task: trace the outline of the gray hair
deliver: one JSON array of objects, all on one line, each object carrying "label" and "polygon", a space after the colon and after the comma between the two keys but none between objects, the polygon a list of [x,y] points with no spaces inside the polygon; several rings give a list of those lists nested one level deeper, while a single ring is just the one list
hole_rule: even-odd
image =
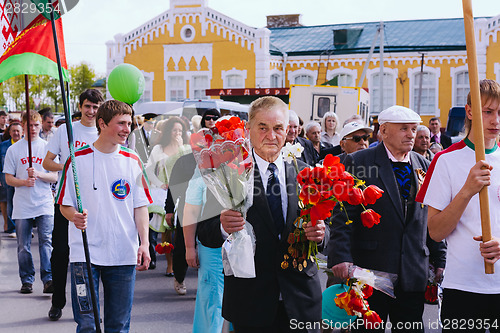
[{"label": "gray hair", "polygon": [[428,127],[424,125],[418,125],[416,131],[416,132],[425,131],[430,137],[430,131]]},{"label": "gray hair", "polygon": [[364,126],[365,126],[365,124],[363,118],[358,114],[356,114],[351,116],[344,121],[343,126],[345,127],[348,123],[355,122],[356,122]]},{"label": "gray hair", "polygon": [[[255,100],[250,104],[249,111],[249,123],[253,123],[252,122],[258,112],[265,111],[273,110],[274,109],[278,109],[286,115],[286,119],[288,120],[288,113],[289,111],[287,105],[280,99],[276,97],[272,96],[264,96]],[[289,126],[286,123],[285,126]]]},{"label": "gray hair", "polygon": [[299,118],[295,111],[291,110],[289,110],[289,122],[294,121],[296,121],[298,125],[299,123]]},{"label": "gray hair", "polygon": [[321,131],[321,127],[319,123],[315,121],[310,121],[312,122],[307,123],[304,129],[305,132],[307,133],[311,128],[315,127],[319,127]]}]

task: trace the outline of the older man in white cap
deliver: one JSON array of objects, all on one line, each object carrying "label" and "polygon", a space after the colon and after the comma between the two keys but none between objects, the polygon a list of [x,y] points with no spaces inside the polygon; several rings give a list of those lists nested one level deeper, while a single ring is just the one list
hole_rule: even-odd
[{"label": "older man in white cap", "polygon": [[367,149],[369,145],[369,139],[373,130],[373,129],[355,121],[349,123],[344,126],[340,133],[341,140],[340,141],[340,145],[342,149],[345,154],[349,154],[360,150]]},{"label": "older man in white cap", "polygon": [[[392,298],[376,290],[369,300],[370,308],[379,314],[384,323],[389,315],[394,331],[400,331],[395,328],[411,326],[410,332],[423,332],[422,316],[424,307],[424,294],[427,283],[430,251],[427,245],[427,207],[415,203],[415,197],[429,164],[427,160],[417,153],[412,151],[418,124],[422,122],[420,116],[410,109],[400,106],[393,106],[381,112],[378,118],[383,141],[378,146],[356,152],[347,156],[345,160],[346,169],[368,185],[376,185],[385,192],[375,204],[366,206],[381,215],[380,223],[370,228],[363,226],[360,215],[363,210],[362,206],[345,204],[346,212],[353,223],[347,224],[346,214],[337,206],[334,210],[328,256],[328,264],[337,278],[346,279],[352,265],[394,274],[398,277],[393,287],[397,298]],[[433,247],[442,251],[433,250],[441,260],[438,265],[444,265],[442,244],[434,243]]]}]

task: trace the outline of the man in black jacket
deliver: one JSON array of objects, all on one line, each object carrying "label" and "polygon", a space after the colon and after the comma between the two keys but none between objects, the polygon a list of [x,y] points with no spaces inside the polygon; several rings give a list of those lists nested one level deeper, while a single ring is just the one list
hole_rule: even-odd
[{"label": "man in black jacket", "polygon": [[430,119],[429,124],[429,128],[431,132],[431,142],[433,142],[440,143],[443,147],[445,149],[451,146],[452,142],[451,138],[445,134],[441,132],[441,123],[439,117],[434,117]]},{"label": "man in black jacket", "polygon": [[[296,171],[292,164],[285,163],[280,152],[284,144],[288,125],[288,108],[279,98],[267,96],[258,99],[251,104],[248,125],[255,164],[253,206],[247,211],[246,222],[238,211],[224,210],[221,214],[219,223],[213,223],[212,228],[215,232],[222,227],[225,235],[242,230],[245,223],[250,223],[255,231],[256,245],[254,262],[255,263],[256,278],[237,278],[233,276],[225,276],[224,282],[223,317],[232,323],[237,333],[246,332],[280,332],[302,327],[307,323],[317,325],[309,332],[319,332],[321,316],[321,289],[317,265],[310,261],[300,270],[292,267],[282,268],[282,264],[289,245],[287,241],[289,234],[295,230],[294,222],[299,213],[298,198],[296,191]],[[304,229],[308,240],[320,243],[324,239],[325,226],[322,220],[313,227],[310,221]],[[300,166],[305,167],[303,163],[299,161]],[[275,209],[269,208],[278,205]]]},{"label": "man in black jacket", "polygon": [[[428,277],[430,251],[427,245],[427,207],[415,202],[415,198],[430,163],[420,155],[412,150],[415,138],[417,125],[421,122],[420,116],[411,110],[400,106],[393,106],[381,112],[378,118],[383,139],[382,143],[375,147],[359,151],[346,156],[344,163],[347,170],[369,185],[376,185],[384,191],[383,195],[375,204],[366,206],[381,215],[380,223],[371,227],[365,227],[361,221],[362,207],[344,204],[346,212],[353,223],[347,224],[346,214],[337,206],[334,210],[329,245],[328,265],[337,278],[346,279],[349,275],[349,269],[353,264],[359,267],[397,274],[398,278],[395,284],[395,299],[377,291],[369,299],[370,308],[378,313],[385,323],[389,314],[393,328],[421,324],[421,330],[414,326],[411,332],[423,332],[422,316],[424,308],[424,294]],[[440,243],[441,250],[445,244]]]}]

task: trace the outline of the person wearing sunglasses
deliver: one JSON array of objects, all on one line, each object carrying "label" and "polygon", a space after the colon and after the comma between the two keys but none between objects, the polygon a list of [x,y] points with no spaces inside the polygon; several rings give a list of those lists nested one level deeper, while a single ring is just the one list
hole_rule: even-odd
[{"label": "person wearing sunglasses", "polygon": [[367,149],[369,145],[369,139],[373,130],[373,129],[357,122],[353,121],[345,125],[343,129],[341,130],[340,135],[341,138],[340,145],[344,154],[341,157],[359,150]]},{"label": "person wearing sunglasses", "polygon": [[203,127],[211,129],[215,126],[215,122],[219,119],[221,115],[217,109],[209,109],[202,115],[201,126]]}]

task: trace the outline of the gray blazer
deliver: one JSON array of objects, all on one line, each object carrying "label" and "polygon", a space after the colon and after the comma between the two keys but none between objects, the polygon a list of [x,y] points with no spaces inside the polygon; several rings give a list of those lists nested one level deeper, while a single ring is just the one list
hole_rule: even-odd
[{"label": "gray blazer", "polygon": [[[345,213],[340,211],[339,205],[335,206],[328,249],[328,268],[343,262],[351,262],[361,267],[398,274],[398,284],[404,291],[413,292],[424,292],[428,275],[429,249],[426,243],[427,237],[427,207],[413,201],[405,213],[394,173],[384,145],[380,145],[348,155],[345,160],[346,169],[361,179],[365,180],[367,185],[373,184],[384,190],[383,196],[374,204],[367,207],[375,210],[381,217],[381,223],[370,228],[364,227],[360,221],[361,206],[345,205],[348,214],[353,223],[346,226],[347,219]],[[410,156],[414,179],[417,189],[419,184],[416,169],[422,169],[425,173],[430,163],[420,155],[411,151]]]}]

